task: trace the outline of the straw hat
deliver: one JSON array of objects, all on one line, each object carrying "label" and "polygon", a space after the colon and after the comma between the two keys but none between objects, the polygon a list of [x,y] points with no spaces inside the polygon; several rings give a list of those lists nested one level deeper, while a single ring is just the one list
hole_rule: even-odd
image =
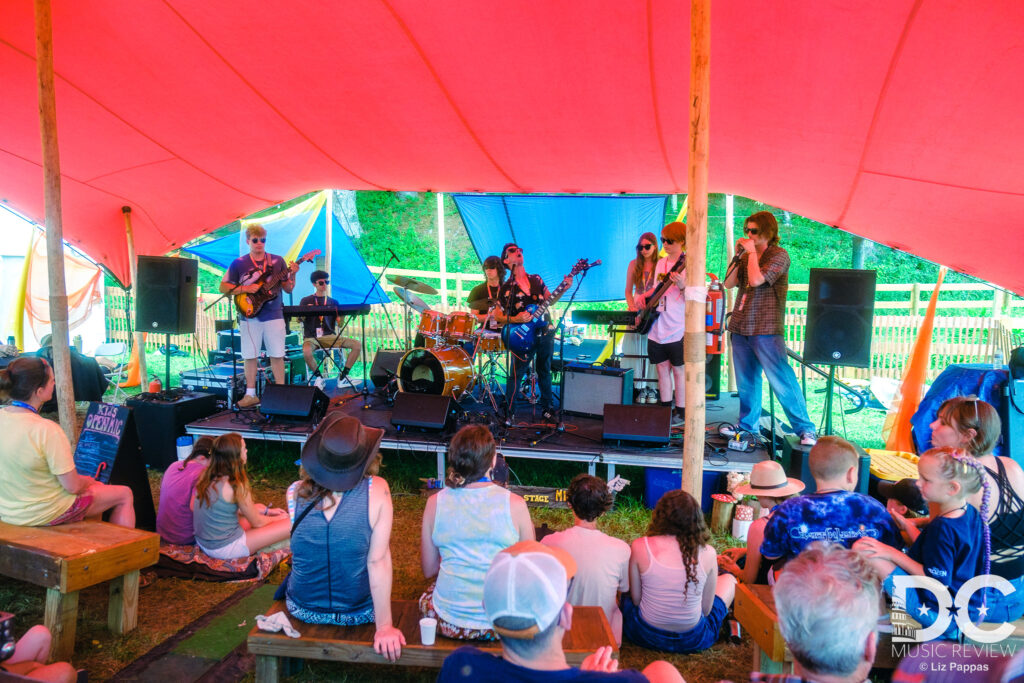
[{"label": "straw hat", "polygon": [[315,482],[332,491],[344,492],[354,488],[362,478],[371,459],[377,451],[385,430],[364,426],[358,419],[335,412],[327,417],[307,441],[301,452],[301,464]]},{"label": "straw hat", "polygon": [[767,460],[755,464],[751,470],[749,483],[735,488],[733,492],[736,496],[750,495],[774,498],[779,498],[798,493],[804,490],[805,486],[803,482],[797,479],[787,477],[783,468],[777,461]]}]

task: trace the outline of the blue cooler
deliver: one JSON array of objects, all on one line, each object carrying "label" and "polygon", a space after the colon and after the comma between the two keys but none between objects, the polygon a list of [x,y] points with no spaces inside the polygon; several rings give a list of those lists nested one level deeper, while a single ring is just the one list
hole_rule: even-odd
[{"label": "blue cooler", "polygon": [[[645,504],[649,509],[653,509],[662,496],[668,491],[680,488],[682,469],[667,469],[647,467],[645,471]],[[725,492],[726,472],[704,471],[701,501],[702,510],[706,513],[710,513],[712,505],[711,494]]]}]

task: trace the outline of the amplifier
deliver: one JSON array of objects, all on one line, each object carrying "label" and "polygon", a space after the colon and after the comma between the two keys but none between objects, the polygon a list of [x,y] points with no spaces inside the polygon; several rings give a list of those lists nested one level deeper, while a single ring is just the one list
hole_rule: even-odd
[{"label": "amplifier", "polygon": [[125,405],[132,408],[143,457],[147,466],[164,470],[169,465],[177,460],[176,437],[185,435],[185,426],[189,423],[213,414],[217,411],[217,397],[209,393],[190,392],[172,400],[165,400],[154,394],[140,394],[138,397],[126,400]]},{"label": "amplifier", "polygon": [[310,386],[269,384],[264,389],[259,410],[264,416],[291,421],[319,422],[325,415],[329,406],[329,399],[319,388]]},{"label": "amplifier", "polygon": [[[598,361],[604,354],[606,347],[610,345],[610,340],[602,339],[597,340],[591,339],[582,339],[580,344],[565,343],[564,352],[566,364],[588,365]],[[559,341],[555,340],[552,358],[552,372],[559,372],[563,371],[562,359],[559,354],[560,348]]]},{"label": "amplifier", "polygon": [[606,404],[630,405],[633,399],[633,370],[567,362],[564,367],[562,397],[562,409],[566,414],[600,418],[604,416]]},{"label": "amplifier", "polygon": [[603,425],[603,441],[625,441],[664,445],[670,443],[672,410],[669,406],[651,405],[615,405],[611,404],[606,407]]},{"label": "amplifier", "polygon": [[238,401],[245,393],[245,380],[242,364],[240,360],[236,365],[234,379],[232,383],[232,366],[231,362],[217,364],[207,368],[200,368],[181,371],[181,386],[191,391],[197,391],[212,394],[223,400],[227,400],[229,386],[234,386],[234,398]]}]

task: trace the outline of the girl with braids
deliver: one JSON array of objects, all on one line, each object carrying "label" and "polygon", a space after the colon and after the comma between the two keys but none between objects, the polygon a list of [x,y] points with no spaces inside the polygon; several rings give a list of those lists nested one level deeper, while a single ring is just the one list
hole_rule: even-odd
[{"label": "girl with braids", "polygon": [[[990,487],[983,475],[983,468],[977,460],[964,452],[950,448],[938,448],[927,451],[920,457],[918,486],[924,499],[935,504],[935,514],[905,554],[872,538],[861,538],[854,545],[854,549],[862,551],[880,576],[886,577],[882,587],[891,597],[893,593],[893,577],[897,575],[927,576],[946,585],[953,599],[962,585],[970,579],[989,572],[990,539],[988,526],[981,520],[987,515],[991,496]],[[905,611],[925,627],[934,623],[939,609],[936,599],[928,590],[907,589]],[[977,590],[969,602],[969,616],[973,622],[978,622],[983,593]],[[960,635],[955,620],[951,620],[942,638],[956,639]],[[981,515],[968,502],[968,498],[982,491]]]},{"label": "girl with braids", "polygon": [[705,650],[715,643],[722,623],[734,598],[736,580],[730,573],[719,576],[716,552],[708,543],[710,538],[699,503],[686,491],[674,490],[665,494],[658,502],[646,535],[632,542],[630,563],[630,592],[623,595],[623,634],[625,639],[643,647],[678,653],[690,653]]},{"label": "girl with braids", "polygon": [[247,557],[266,547],[289,538],[290,522],[286,510],[272,508],[254,503],[246,470],[247,452],[244,440],[238,433],[228,433],[217,437],[212,446],[207,465],[196,481],[192,500],[193,520],[196,543],[205,554],[216,559],[229,560]]}]

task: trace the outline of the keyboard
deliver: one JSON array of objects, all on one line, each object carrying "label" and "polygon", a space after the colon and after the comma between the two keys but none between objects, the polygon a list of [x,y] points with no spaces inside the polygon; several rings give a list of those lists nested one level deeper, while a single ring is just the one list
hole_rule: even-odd
[{"label": "keyboard", "polygon": [[572,319],[574,324],[583,324],[606,325],[623,326],[632,328],[635,322],[636,312],[625,310],[574,310],[572,313]]},{"label": "keyboard", "polygon": [[343,316],[360,315],[369,313],[371,309],[369,304],[362,305],[317,306],[283,306],[283,314],[286,319],[297,317],[320,316]]}]

